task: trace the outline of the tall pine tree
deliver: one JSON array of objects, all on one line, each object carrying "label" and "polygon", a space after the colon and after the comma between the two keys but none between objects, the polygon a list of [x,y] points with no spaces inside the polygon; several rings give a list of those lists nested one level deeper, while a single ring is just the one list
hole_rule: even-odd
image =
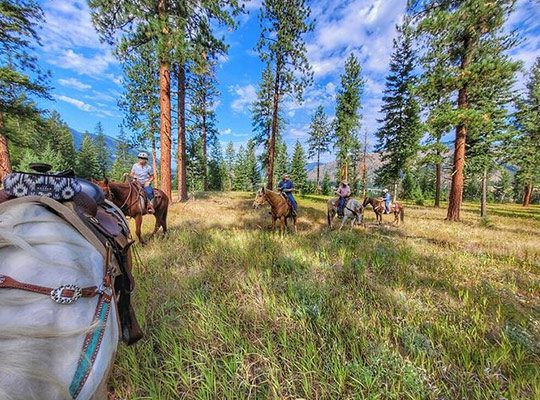
[{"label": "tall pine tree", "polygon": [[47,85],[48,75],[41,70],[36,58],[32,53],[32,43],[39,43],[39,36],[36,30],[37,25],[43,21],[43,13],[38,3],[33,0],[3,0],[0,4],[0,181],[2,181],[5,175],[11,172],[12,167],[11,162],[9,141],[15,139],[16,132],[7,129],[7,119],[11,117],[19,119],[31,117],[35,118],[38,111],[35,103],[30,100],[28,96],[35,96],[49,98]]},{"label": "tall pine tree", "polygon": [[303,194],[307,193],[308,187],[307,175],[306,162],[306,157],[305,152],[299,140],[297,140],[294,149],[293,155],[291,161],[291,168],[290,172],[291,178],[294,183],[296,189],[300,191]]},{"label": "tall pine tree", "polygon": [[457,99],[442,117],[456,128],[452,181],[446,220],[459,221],[463,194],[465,158],[468,133],[475,124],[479,124],[484,116],[478,101],[483,97],[474,95],[484,92],[486,88],[495,88],[504,81],[511,80],[517,65],[507,57],[507,53],[515,44],[511,34],[504,34],[504,25],[515,4],[515,0],[501,0],[487,2],[483,0],[465,0],[457,2],[452,0],[418,0],[412,7],[418,18],[418,30],[427,47],[422,60],[425,81],[435,83],[443,98]]},{"label": "tall pine tree", "polygon": [[316,178],[317,192],[320,192],[320,155],[330,151],[330,146],[332,139],[332,127],[324,111],[324,107],[320,105],[312,117],[310,126],[308,143],[309,149],[309,158],[316,156],[317,164],[317,171]]},{"label": "tall pine tree", "polygon": [[96,156],[95,148],[91,139],[88,133],[85,133],[83,139],[80,150],[77,155],[76,171],[76,175],[82,178],[89,179],[96,178],[99,173],[99,165]]},{"label": "tall pine tree", "polygon": [[307,51],[303,36],[313,29],[313,25],[308,21],[310,10],[305,0],[263,0],[260,16],[261,34],[257,45],[257,49],[262,60],[271,68],[273,85],[272,96],[272,124],[268,141],[267,172],[267,182],[269,190],[273,188],[274,178],[274,163],[279,126],[279,108],[280,102],[285,95],[295,95],[297,99],[301,101],[305,87],[311,83],[312,73],[307,57]]},{"label": "tall pine tree", "polygon": [[518,133],[511,146],[513,154],[513,159],[518,168],[517,177],[517,181],[523,187],[522,204],[525,208],[530,204],[532,197],[534,187],[540,185],[540,58],[537,58],[530,72],[526,90],[525,97],[517,102],[516,123],[518,129]]},{"label": "tall pine tree", "polygon": [[386,87],[384,91],[383,102],[381,113],[385,116],[379,122],[383,125],[376,133],[378,140],[375,150],[381,153],[382,166],[376,172],[379,184],[385,185],[398,183],[400,177],[408,171],[419,150],[419,143],[422,136],[420,117],[420,107],[414,93],[415,78],[413,73],[415,66],[415,59],[413,45],[413,33],[407,16],[404,23],[397,27],[398,36],[393,43],[393,51],[390,63],[390,72],[386,79]]},{"label": "tall pine tree", "polygon": [[341,180],[348,180],[353,153],[358,143],[357,133],[360,128],[360,121],[361,97],[364,83],[361,74],[361,67],[357,58],[351,53],[345,64],[345,71],[341,78],[341,87],[338,91],[336,102],[335,136],[336,140],[334,146],[337,151],[338,177]]}]

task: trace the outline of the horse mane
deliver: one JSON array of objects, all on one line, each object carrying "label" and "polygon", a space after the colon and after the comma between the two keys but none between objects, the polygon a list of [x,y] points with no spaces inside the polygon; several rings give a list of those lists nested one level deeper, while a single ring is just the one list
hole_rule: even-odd
[{"label": "horse mane", "polygon": [[[10,316],[8,323],[1,323],[0,332],[0,399],[32,399],[53,398],[70,399],[69,380],[74,370],[64,367],[78,361],[84,334],[97,328],[99,323],[92,322],[95,308],[94,302],[83,301],[67,306],[59,306],[52,302],[49,296],[10,289],[0,289],[0,315],[4,318]],[[70,224],[44,207],[35,203],[24,203],[3,210],[0,222],[0,251],[4,262],[0,266],[0,273],[34,284],[56,287],[60,284],[71,283],[83,286],[100,282],[103,272],[103,259],[100,253]],[[72,319],[66,318],[68,313],[72,313]],[[28,307],[23,313],[21,307]],[[83,311],[88,317],[82,318]]]}]

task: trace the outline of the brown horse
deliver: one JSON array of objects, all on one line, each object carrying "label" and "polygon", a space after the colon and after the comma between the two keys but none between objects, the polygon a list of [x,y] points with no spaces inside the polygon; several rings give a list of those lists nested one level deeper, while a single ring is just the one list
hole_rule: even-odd
[{"label": "brown horse", "polygon": [[275,231],[276,220],[281,220],[280,231],[282,235],[287,227],[288,230],[287,218],[291,218],[292,219],[295,232],[297,232],[297,228],[296,224],[297,216],[292,214],[292,208],[289,202],[281,194],[262,187],[257,193],[256,197],[253,204],[253,208],[257,208],[267,202],[268,202],[271,207],[272,223],[272,231]]},{"label": "brown horse", "polygon": [[[106,177],[104,181],[93,181],[103,189],[106,197],[120,208],[125,215],[135,219],[136,227],[136,234],[139,240],[143,244],[147,243],[143,239],[141,234],[142,216],[147,213],[147,199],[142,185],[135,180],[131,180],[125,183],[115,182],[110,182]],[[161,226],[165,235],[167,231],[167,218],[169,203],[169,199],[165,193],[158,189],[154,189],[154,198],[152,202],[155,211],[154,215],[156,219],[154,230],[150,236],[150,238],[157,233]]]},{"label": "brown horse", "polygon": [[[380,226],[382,222],[382,215],[385,211],[385,203],[384,199],[377,199],[369,197],[366,197],[363,202],[363,206],[371,205],[376,215],[376,219]],[[399,223],[404,221],[404,208],[402,204],[396,202],[392,202],[390,206],[390,210],[394,215],[394,220],[392,224],[399,225]]]}]

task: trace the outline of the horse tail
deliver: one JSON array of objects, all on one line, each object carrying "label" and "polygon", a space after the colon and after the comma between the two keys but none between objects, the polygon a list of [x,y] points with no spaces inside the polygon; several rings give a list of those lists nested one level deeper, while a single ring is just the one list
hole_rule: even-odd
[{"label": "horse tail", "polygon": [[401,207],[400,212],[400,216],[401,222],[404,222],[404,207]]}]

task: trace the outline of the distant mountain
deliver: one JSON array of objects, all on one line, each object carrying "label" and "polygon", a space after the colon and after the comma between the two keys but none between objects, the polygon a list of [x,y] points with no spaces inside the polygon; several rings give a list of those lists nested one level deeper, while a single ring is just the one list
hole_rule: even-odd
[{"label": "distant mountain", "polygon": [[[375,176],[374,175],[375,171],[381,166],[380,153],[368,153],[366,159],[367,168],[368,174],[367,173],[368,182],[373,182]],[[320,179],[322,180],[326,172],[327,172],[332,182],[335,178],[337,173],[337,165],[335,161],[326,163],[321,163],[320,168]],[[308,176],[309,180],[315,181],[317,172],[316,169],[317,164],[318,163],[315,162],[307,164]]]},{"label": "distant mountain", "polygon": [[[116,152],[117,145],[119,141],[117,139],[107,135],[105,135],[105,143],[111,155],[111,160],[114,160],[114,156]],[[72,128],[69,128],[73,138],[75,149],[78,150],[80,149],[84,136],[84,134]],[[92,140],[96,140],[97,135],[91,133],[88,134]],[[134,149],[130,150],[131,154],[136,156],[138,152]]]}]

